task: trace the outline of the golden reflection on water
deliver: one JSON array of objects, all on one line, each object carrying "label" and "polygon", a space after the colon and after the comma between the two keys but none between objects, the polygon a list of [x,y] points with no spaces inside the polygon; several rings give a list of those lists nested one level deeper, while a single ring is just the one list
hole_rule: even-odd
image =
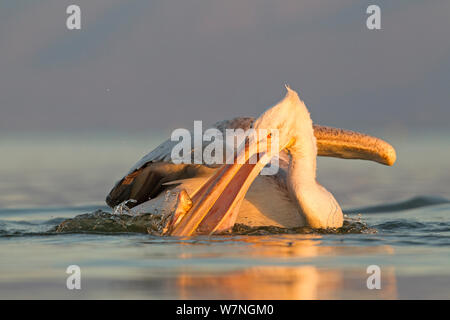
[{"label": "golden reflection on water", "polygon": [[[324,245],[321,240],[322,236],[317,234],[283,234],[279,235],[251,236],[235,236],[231,238],[224,237],[221,239],[210,239],[206,245],[212,247],[216,243],[225,243],[235,245],[235,250],[231,251],[207,250],[203,253],[183,252],[177,256],[181,259],[186,259],[224,256],[228,257],[235,256],[250,258],[251,257],[287,259],[298,258],[316,258],[322,256],[326,257],[348,255],[352,256],[365,255],[387,254],[391,255],[395,253],[394,248],[388,245],[366,246],[336,245]],[[180,241],[179,244],[186,246],[199,245],[206,243],[196,243]],[[189,240],[189,238],[184,238],[180,240]]]},{"label": "golden reflection on water", "polygon": [[[177,278],[176,284],[179,288],[179,297],[183,299],[288,299],[292,300],[315,299],[329,299],[356,298],[361,299],[370,298],[393,299],[397,298],[397,289],[394,267],[382,268],[381,282],[383,287],[379,290],[369,290],[366,285],[367,279],[370,275],[366,273],[365,266],[359,269],[348,269],[336,266],[319,267],[308,265],[290,266],[268,265],[249,267],[222,273],[182,273]],[[247,237],[240,240],[251,244],[246,254],[247,258],[269,258],[275,263],[284,258],[310,258],[324,256],[349,254],[353,255],[370,254],[394,254],[394,249],[389,246],[359,247],[320,246],[319,235],[305,236],[304,240],[292,242],[285,239],[274,239],[273,236]],[[180,254],[180,258],[188,258],[185,256]]]},{"label": "golden reflection on water", "polygon": [[[252,267],[244,270],[218,275],[202,275],[196,276],[180,274],[177,284],[180,288],[180,297],[183,299],[190,299],[195,298],[199,295],[199,291],[207,291],[209,297],[213,298],[236,299],[315,299],[319,298],[319,292],[332,292],[341,286],[341,278],[339,272],[335,271],[319,271],[316,267],[310,266],[288,267]],[[323,298],[332,298],[327,293]],[[322,290],[324,286],[326,290]]]},{"label": "golden reflection on water", "polygon": [[366,280],[369,275],[361,271],[325,270],[312,266],[285,267],[275,266],[261,266],[259,267],[252,267],[242,270],[218,275],[214,274],[197,275],[181,274],[178,278],[177,284],[179,288],[180,298],[185,299],[278,299],[300,300],[307,299],[340,299],[344,298],[361,299],[395,299],[397,295],[395,273],[393,268],[383,269],[382,278],[382,288],[378,290],[369,290],[366,286]]}]

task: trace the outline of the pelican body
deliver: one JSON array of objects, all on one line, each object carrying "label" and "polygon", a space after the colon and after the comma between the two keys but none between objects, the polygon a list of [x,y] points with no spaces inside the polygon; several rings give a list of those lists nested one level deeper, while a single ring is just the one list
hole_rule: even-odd
[{"label": "pelican body", "polygon": [[[164,235],[183,236],[218,233],[231,229],[235,223],[251,226],[274,226],[288,228],[307,226],[315,228],[338,228],[342,226],[343,218],[342,210],[333,195],[316,181],[316,156],[328,156],[349,159],[361,159],[374,161],[386,165],[392,165],[396,159],[395,149],[389,144],[378,138],[347,130],[321,126],[313,124],[306,106],[295,91],[287,87],[286,96],[277,104],[267,110],[258,118],[237,118],[216,123],[214,127],[223,132],[227,129],[263,129],[269,133],[247,143],[236,156],[234,163],[221,165],[189,164],[173,164],[171,157],[171,152],[176,142],[167,140],[145,156],[113,187],[106,200],[107,204],[114,207],[128,200],[136,202],[129,212],[136,214],[157,212],[170,195],[176,195],[175,207],[171,211],[171,218],[164,227]],[[274,175],[259,175],[260,171],[266,166],[275,155],[279,156],[279,171]],[[260,146],[270,144],[273,130],[277,130],[279,142],[277,150],[263,150]],[[254,156],[258,159],[255,164],[249,160]]]}]

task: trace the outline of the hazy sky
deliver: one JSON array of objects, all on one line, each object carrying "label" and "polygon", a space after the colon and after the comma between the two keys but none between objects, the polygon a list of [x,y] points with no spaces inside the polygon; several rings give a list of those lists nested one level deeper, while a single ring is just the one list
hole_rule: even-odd
[{"label": "hazy sky", "polygon": [[[448,125],[450,112],[450,0],[417,1],[302,0],[127,0],[9,0],[0,2],[0,132],[114,130],[122,131],[165,130],[177,127],[192,127],[192,120],[214,121],[237,116],[257,115],[282,97],[284,82],[299,91],[310,110],[314,121],[318,123],[357,129],[376,127],[422,130]],[[80,5],[82,12],[82,31],[66,30],[66,7],[70,4]],[[366,28],[366,9],[369,4],[378,4],[381,8],[381,31],[371,31]]]}]

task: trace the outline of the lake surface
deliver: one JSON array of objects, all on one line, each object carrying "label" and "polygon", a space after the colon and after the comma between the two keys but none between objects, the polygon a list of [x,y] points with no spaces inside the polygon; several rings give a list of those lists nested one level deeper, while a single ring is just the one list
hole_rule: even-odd
[{"label": "lake surface", "polygon": [[[1,157],[0,184],[0,298],[59,299],[63,298],[188,299],[361,299],[450,298],[450,201],[450,145],[447,134],[398,134],[389,140],[397,149],[398,161],[393,168],[360,161],[320,159],[318,166],[318,180],[334,193],[350,219],[361,221],[369,227],[369,232],[346,234],[280,234],[197,237],[188,239],[152,236],[143,234],[57,234],[49,231],[64,219],[99,209],[110,210],[104,206],[104,198],[114,183],[142,156],[161,141],[161,136],[148,139],[148,135],[103,135],[86,133],[75,137],[68,135],[31,136],[27,135],[3,136],[0,142]],[[66,285],[66,267],[77,264],[81,269],[81,290],[67,290]],[[381,289],[368,290],[367,285],[369,265],[378,265],[381,271]],[[377,135],[386,138],[390,134],[381,132]]]}]

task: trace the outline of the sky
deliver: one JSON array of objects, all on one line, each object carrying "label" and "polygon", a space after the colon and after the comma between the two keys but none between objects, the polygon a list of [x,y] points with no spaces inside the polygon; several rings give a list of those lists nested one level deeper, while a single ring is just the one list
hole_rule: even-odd
[{"label": "sky", "polygon": [[[191,128],[195,119],[209,123],[238,116],[257,116],[283,96],[285,82],[298,91],[310,110],[315,123],[371,132],[373,128],[397,131],[430,131],[447,126],[450,113],[450,0],[419,1],[301,0],[153,0],[28,0],[0,1],[0,134],[10,133],[112,131],[120,132],[165,131],[180,127]],[[66,30],[66,9],[71,3],[81,7],[82,30]],[[366,9],[372,3],[381,7],[381,30],[367,30],[366,25]]]}]

